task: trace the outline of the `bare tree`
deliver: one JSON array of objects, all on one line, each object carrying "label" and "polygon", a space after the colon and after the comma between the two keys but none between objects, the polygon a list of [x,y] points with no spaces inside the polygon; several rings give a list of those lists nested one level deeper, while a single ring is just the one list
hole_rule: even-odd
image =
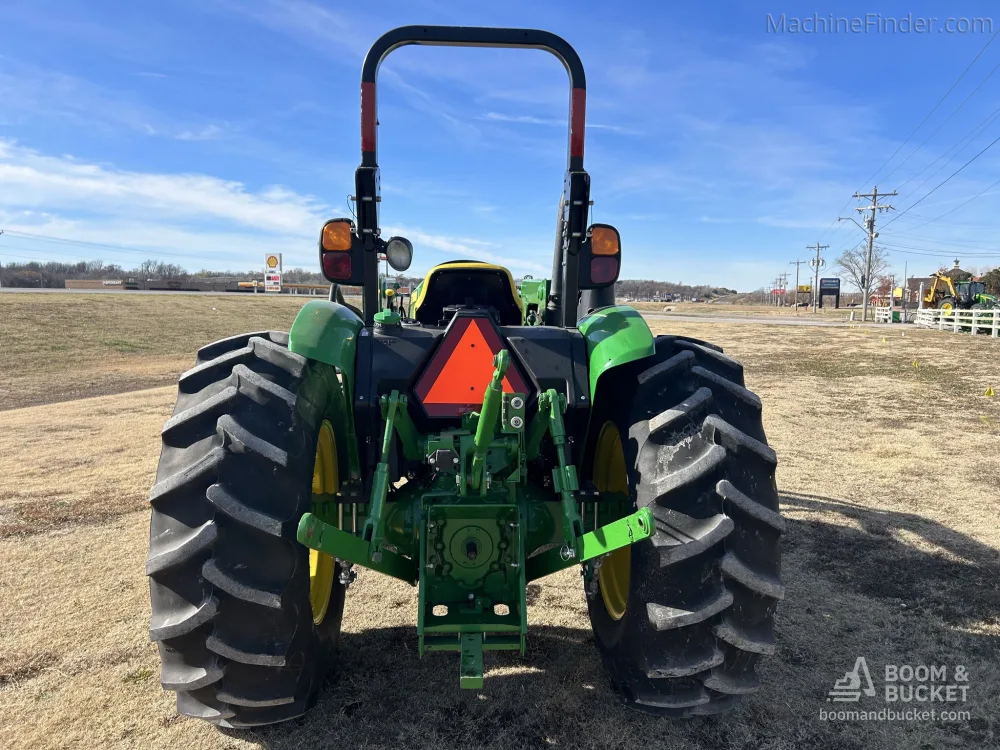
[{"label": "bare tree", "polygon": [[[846,277],[853,286],[860,291],[865,291],[865,277],[867,249],[862,246],[858,246],[845,251],[836,259],[834,267],[841,275]],[[889,266],[888,253],[883,247],[875,246],[873,249],[870,273],[873,280],[883,273]]]},{"label": "bare tree", "polygon": [[158,261],[150,259],[147,259],[140,264],[134,271],[143,279],[147,279],[154,278],[159,265]]}]

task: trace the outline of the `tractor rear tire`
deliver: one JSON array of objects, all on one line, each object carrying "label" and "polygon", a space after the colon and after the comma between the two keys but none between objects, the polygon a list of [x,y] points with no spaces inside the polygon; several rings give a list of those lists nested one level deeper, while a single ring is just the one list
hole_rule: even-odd
[{"label": "tractor rear tire", "polygon": [[956,298],[948,296],[942,299],[939,304],[939,309],[949,313],[958,308],[959,307]]},{"label": "tractor rear tire", "polygon": [[599,490],[628,493],[634,508],[650,507],[657,522],[654,537],[605,557],[587,597],[596,643],[614,687],[629,706],[649,713],[677,717],[718,713],[738,705],[742,696],[758,690],[757,662],[776,649],[772,626],[777,603],[785,595],[780,576],[780,537],[786,525],[778,510],[774,452],[768,447],[762,426],[760,400],[745,388],[742,367],[714,346],[684,337],[657,336],[655,356],[611,372],[600,386],[585,461]]},{"label": "tractor rear tire", "polygon": [[310,597],[310,551],[296,541],[297,523],[311,504],[318,440],[333,399],[329,378],[337,379],[335,369],[288,352],[286,333],[261,332],[224,339],[199,350],[196,366],[180,377],[176,409],[162,430],[162,452],[151,496],[150,549],[146,564],[152,608],[150,638],[159,645],[162,688],[177,692],[177,712],[227,727],[269,724],[298,717],[314,705],[339,636],[345,591],[334,575],[326,575],[325,613],[314,617]]}]

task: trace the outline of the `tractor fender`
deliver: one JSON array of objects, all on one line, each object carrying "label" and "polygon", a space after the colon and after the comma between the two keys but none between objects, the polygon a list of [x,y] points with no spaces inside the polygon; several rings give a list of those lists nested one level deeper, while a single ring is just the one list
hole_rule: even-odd
[{"label": "tractor fender", "polygon": [[336,302],[321,300],[311,300],[304,305],[297,315],[289,332],[289,349],[298,355],[336,367],[348,385],[349,393],[354,394],[355,355],[359,333],[363,326],[363,321],[349,308]]},{"label": "tractor fender", "polygon": [[592,404],[596,395],[599,378],[606,372],[616,367],[653,355],[655,351],[654,338],[646,322],[638,311],[628,306],[612,306],[595,311],[578,323],[578,328],[587,342],[590,395]]}]

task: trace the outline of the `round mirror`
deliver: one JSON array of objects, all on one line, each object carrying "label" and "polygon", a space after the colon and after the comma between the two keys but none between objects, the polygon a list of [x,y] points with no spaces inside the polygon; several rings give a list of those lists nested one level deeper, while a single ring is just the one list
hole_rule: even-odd
[{"label": "round mirror", "polygon": [[407,270],[412,262],[413,248],[410,241],[402,237],[392,237],[387,241],[385,253],[389,264],[394,270],[400,272]]}]

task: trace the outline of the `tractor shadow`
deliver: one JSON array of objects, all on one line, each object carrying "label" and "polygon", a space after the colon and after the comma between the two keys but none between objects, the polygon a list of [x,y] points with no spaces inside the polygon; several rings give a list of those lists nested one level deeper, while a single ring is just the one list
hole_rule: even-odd
[{"label": "tractor shadow", "polygon": [[[779,650],[762,668],[763,689],[731,714],[680,721],[655,718],[625,708],[610,688],[584,611],[545,613],[558,624],[532,623],[526,655],[487,653],[485,687],[478,692],[458,689],[458,654],[440,653],[418,658],[415,627],[373,628],[341,635],[339,660],[314,709],[302,719],[256,730],[227,732],[229,736],[275,750],[309,747],[358,748],[501,748],[511,750],[542,748],[702,748],[788,749],[801,747],[852,750],[866,747],[893,748],[984,747],[994,745],[998,729],[992,712],[1000,698],[1000,640],[994,635],[1000,614],[1000,552],[917,514],[881,510],[814,495],[783,493],[782,503],[790,518],[784,541],[784,574],[788,592],[775,620]],[[884,664],[966,664],[973,678],[972,721],[921,724],[861,722],[846,724],[819,720],[828,692],[860,654],[870,658],[874,679]]]},{"label": "tractor shadow", "polygon": [[784,492],[781,497],[782,512],[806,511],[821,514],[820,518],[789,521],[789,530],[783,541],[783,552],[786,558],[803,551],[805,565],[817,574],[857,594],[877,600],[886,601],[939,618],[949,625],[963,627],[997,619],[1000,614],[1000,551],[918,514],[883,510],[819,496]]}]

